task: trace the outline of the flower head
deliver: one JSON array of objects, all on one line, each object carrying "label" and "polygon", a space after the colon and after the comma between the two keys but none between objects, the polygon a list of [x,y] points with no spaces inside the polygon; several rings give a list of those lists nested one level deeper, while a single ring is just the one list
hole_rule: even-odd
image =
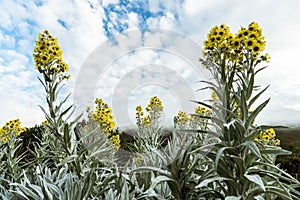
[{"label": "flower head", "polygon": [[63,60],[62,57],[62,51],[57,42],[57,38],[55,38],[48,32],[50,31],[45,30],[39,34],[38,39],[34,48],[34,54],[33,52],[34,61],[39,72],[44,73],[42,72],[53,73],[61,73],[69,71],[68,66]]},{"label": "flower head", "polygon": [[265,132],[272,138],[273,138],[277,135],[276,134],[273,128],[269,128],[271,129],[267,129]]},{"label": "flower head", "polygon": [[151,98],[149,103],[146,109],[147,111],[151,113],[152,112],[162,112],[163,110],[163,105],[161,100],[156,96],[155,96]]},{"label": "flower head", "polygon": [[224,24],[222,24],[218,26],[214,26],[210,31],[207,36],[207,38],[204,42],[204,48],[208,50],[216,48],[225,48],[229,42],[232,37],[232,34],[228,26]]},{"label": "flower head", "polygon": [[116,149],[119,149],[121,147],[120,142],[120,135],[114,135],[112,136],[111,136],[109,140],[113,143]]},{"label": "flower head", "polygon": [[[266,44],[265,38],[262,33],[262,29],[260,27],[257,22],[252,22],[246,27],[241,27],[239,31],[235,34],[231,34],[229,27],[224,24],[218,26],[214,26],[210,31],[207,36],[207,38],[204,42],[204,49],[205,55],[210,55],[214,62],[221,58],[233,62],[238,63],[242,63],[247,58],[250,58],[245,56],[248,52],[254,57],[258,57],[265,48]],[[263,61],[268,61],[268,57],[264,57]]]},{"label": "flower head", "polygon": [[272,128],[268,129],[265,130],[261,131],[260,132],[260,133],[256,140],[256,141],[260,141],[266,144],[271,145],[279,146],[280,144],[280,140],[278,139],[276,139],[276,133],[274,129]]},{"label": "flower head", "polygon": [[189,122],[190,121],[190,117],[186,112],[180,111],[179,111],[176,117],[178,123],[185,124]]},{"label": "flower head", "polygon": [[195,114],[204,115],[205,115],[207,110],[206,109],[206,108],[201,106],[197,106],[195,109]]},{"label": "flower head", "polygon": [[18,136],[27,130],[25,127],[21,127],[21,123],[19,119],[13,119],[15,120],[10,120],[10,121],[5,123],[5,125],[0,128],[0,138],[3,143],[6,143],[9,139],[9,138],[13,137]]},{"label": "flower head", "polygon": [[101,128],[103,132],[107,133],[109,136],[111,133],[111,132],[115,126],[115,123],[111,108],[101,99],[96,98],[95,102],[96,104],[96,109],[94,113],[92,115],[92,119],[100,124],[100,128]]},{"label": "flower head", "polygon": [[274,143],[275,144],[273,145],[280,146],[280,140],[278,139],[276,139]]}]

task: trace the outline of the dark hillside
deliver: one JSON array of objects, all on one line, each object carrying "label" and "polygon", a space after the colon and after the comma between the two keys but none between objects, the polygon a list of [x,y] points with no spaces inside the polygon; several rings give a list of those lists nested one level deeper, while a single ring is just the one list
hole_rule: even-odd
[{"label": "dark hillside", "polygon": [[276,129],[276,132],[277,138],[281,140],[281,147],[285,149],[290,147],[291,145],[294,146],[300,147],[300,128],[293,128],[289,129]]}]

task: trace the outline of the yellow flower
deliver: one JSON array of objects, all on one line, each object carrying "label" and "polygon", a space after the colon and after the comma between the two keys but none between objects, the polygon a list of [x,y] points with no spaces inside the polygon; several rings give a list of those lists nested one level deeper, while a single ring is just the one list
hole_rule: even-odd
[{"label": "yellow flower", "polygon": [[[248,28],[242,27],[234,36],[230,31],[229,27],[224,24],[218,26],[214,26],[210,31],[207,36],[207,38],[204,42],[204,51],[205,55],[211,56],[214,62],[218,58],[225,59],[231,61],[235,63],[243,62],[247,57],[243,55],[247,55],[246,54],[245,50],[252,52],[252,56],[256,57],[264,50],[266,43],[263,35],[262,34],[262,30],[256,22],[252,22],[252,23],[248,25]],[[267,60],[269,59],[263,58]]]},{"label": "yellow flower", "polygon": [[136,107],[136,111],[141,112],[142,110],[142,106],[140,105]]},{"label": "yellow flower", "polygon": [[271,139],[269,135],[265,134],[265,136],[264,134],[262,138],[265,142],[269,142],[270,138]]},{"label": "yellow flower", "polygon": [[0,129],[0,137],[1,137],[5,134],[5,130],[1,128]]},{"label": "yellow flower", "polygon": [[199,106],[195,108],[195,114],[205,115],[206,113],[206,108],[201,106]]},{"label": "yellow flower", "polygon": [[7,137],[3,137],[2,140],[3,143],[6,143],[7,142],[9,138]]},{"label": "yellow flower", "polygon": [[150,126],[151,120],[149,116],[143,118],[144,124],[148,126],[149,124]]},{"label": "yellow flower", "polygon": [[207,115],[211,115],[212,114],[212,110],[209,109],[206,111]]},{"label": "yellow flower", "polygon": [[248,25],[248,30],[251,32],[255,32],[259,34],[263,33],[262,32],[262,29],[260,27],[257,22],[253,22]]},{"label": "yellow flower", "polygon": [[140,164],[143,160],[143,158],[141,157],[137,157],[133,158],[133,163],[136,164]]},{"label": "yellow flower", "polygon": [[240,42],[239,38],[234,38],[232,41],[232,45],[234,49],[240,49]]},{"label": "yellow flower", "polygon": [[247,48],[252,49],[255,43],[255,40],[253,38],[249,38],[245,43]]},{"label": "yellow flower", "polygon": [[149,103],[146,109],[150,114],[153,112],[158,112],[158,113],[163,111],[163,105],[160,99],[156,96],[155,96],[151,98]]},{"label": "yellow flower", "polygon": [[275,144],[273,145],[280,146],[280,140],[278,139],[276,139],[274,143]]},{"label": "yellow flower", "polygon": [[274,138],[276,135],[275,130],[272,128],[268,129],[267,128],[266,133],[272,138]]},{"label": "yellow flower", "polygon": [[110,137],[110,141],[114,144],[115,148],[118,149],[121,147],[120,142],[120,136],[118,135],[114,135]]},{"label": "yellow flower", "polygon": [[262,55],[262,60],[268,62],[270,62],[270,57],[268,53],[266,53],[263,57]]},{"label": "yellow flower", "polygon": [[257,43],[252,47],[254,48],[252,48],[254,53],[258,55],[263,49],[263,47],[258,43]]}]

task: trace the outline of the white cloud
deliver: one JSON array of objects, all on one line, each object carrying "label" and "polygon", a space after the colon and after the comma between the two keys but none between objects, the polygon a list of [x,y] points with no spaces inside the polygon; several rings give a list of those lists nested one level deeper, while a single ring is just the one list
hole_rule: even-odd
[{"label": "white cloud", "polygon": [[15,38],[13,36],[5,34],[0,30],[0,46],[2,46],[2,47],[10,49],[15,47]]},{"label": "white cloud", "polygon": [[119,0],[102,0],[102,5],[104,6],[108,6],[110,4],[118,4],[119,2]]},{"label": "white cloud", "polygon": [[138,28],[138,24],[139,22],[138,18],[138,14],[133,12],[130,12],[128,15],[128,29]]},{"label": "white cloud", "polygon": [[204,11],[213,8],[217,3],[221,3],[219,1],[213,0],[209,1],[190,0],[186,0],[184,3],[183,9],[184,9],[185,16],[192,17],[198,16],[200,14]]},{"label": "white cloud", "polygon": [[[0,50],[0,59],[1,57],[0,64],[0,72],[3,73],[8,73],[19,72],[25,69],[27,64],[28,64],[28,58],[22,54],[15,52],[17,51],[11,50]],[[0,76],[1,78],[1,74]]]}]

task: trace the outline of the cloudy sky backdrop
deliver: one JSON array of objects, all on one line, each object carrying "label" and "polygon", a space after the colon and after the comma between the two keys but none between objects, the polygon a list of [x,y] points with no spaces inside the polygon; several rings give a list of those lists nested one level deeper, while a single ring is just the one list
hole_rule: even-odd
[{"label": "cloudy sky backdrop", "polygon": [[[300,124],[300,66],[299,62],[300,46],[300,1],[296,0],[275,1],[269,0],[258,0],[248,1],[226,0],[222,1],[212,0],[169,0],[165,1],[153,0],[53,0],[46,1],[38,0],[30,1],[0,0],[0,125],[11,119],[20,118],[25,126],[32,126],[44,120],[43,114],[37,105],[45,105],[45,95],[42,87],[37,79],[38,74],[33,63],[32,53],[38,33],[46,29],[58,39],[59,44],[63,50],[63,57],[70,67],[71,78],[66,87],[66,92],[73,92],[80,73],[86,61],[95,50],[108,42],[112,42],[110,48],[114,45],[121,45],[113,42],[114,38],[127,33],[139,33],[138,41],[142,38],[141,47],[147,43],[152,44],[150,39],[157,38],[150,35],[151,29],[166,29],[183,36],[199,46],[199,50],[191,49],[190,55],[201,55],[202,43],[211,27],[218,24],[226,23],[234,33],[242,26],[246,26],[253,21],[257,21],[261,26],[267,41],[266,52],[270,53],[271,59],[270,66],[259,75],[257,82],[262,85],[272,84],[264,98],[271,97],[271,101],[258,119],[258,123],[284,124],[285,125]],[[103,66],[103,75],[97,79],[96,89],[93,93],[94,97],[104,98],[110,105],[120,103],[114,97],[127,88],[133,88],[128,93],[130,98],[119,108],[127,111],[130,119],[134,122],[134,109],[136,105],[141,104],[145,106],[151,96],[158,95],[162,100],[166,109],[165,116],[172,116],[185,105],[180,95],[190,96],[173,88],[165,83],[157,81],[163,77],[171,83],[181,80],[180,85],[188,85],[194,91],[201,87],[197,82],[199,73],[195,71],[195,60],[186,60],[180,55],[180,46],[177,46],[177,53],[146,48],[117,55],[109,55],[103,51],[111,61],[108,65]],[[195,93],[195,99],[201,99],[204,94]],[[163,48],[172,43],[160,44]],[[126,47],[130,49],[132,43],[128,42]],[[141,85],[133,87],[133,83]],[[154,79],[147,79],[150,75]]]}]

